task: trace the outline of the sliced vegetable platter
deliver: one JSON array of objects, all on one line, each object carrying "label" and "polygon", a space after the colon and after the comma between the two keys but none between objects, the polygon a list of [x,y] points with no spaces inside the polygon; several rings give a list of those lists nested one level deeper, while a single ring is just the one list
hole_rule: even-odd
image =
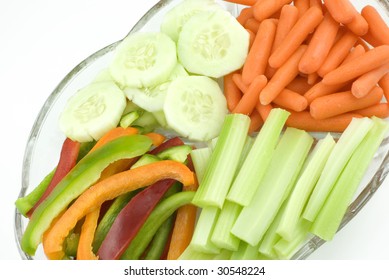
[{"label": "sliced vegetable platter", "polygon": [[[64,78],[45,103],[34,125],[26,149],[21,193],[15,216],[16,235],[22,257],[28,259],[87,258],[114,259],[167,258],[170,249],[178,251],[173,259],[238,259],[283,258],[304,259],[353,218],[381,185],[387,174],[389,141],[386,135],[386,113],[380,110],[380,119],[369,116],[361,119],[363,107],[357,107],[344,113],[331,113],[343,120],[331,129],[326,122],[328,112],[317,105],[318,119],[325,119],[316,132],[306,117],[298,122],[282,100],[264,99],[260,106],[251,92],[264,90],[270,84],[267,99],[278,85],[270,79],[278,73],[262,75],[255,74],[256,66],[242,67],[255,43],[249,40],[249,30],[256,31],[260,26],[253,21],[251,25],[242,26],[234,19],[242,20],[246,6],[223,1],[198,1],[189,1],[188,14],[202,9],[214,14],[200,17],[186,28],[185,36],[177,37],[183,25],[171,11],[185,1],[168,0],[159,2],[136,24],[127,37],[95,53],[79,64]],[[29,220],[29,209],[23,212],[20,201],[34,190],[48,174],[52,176],[62,148],[66,155],[74,143],[65,142],[65,136],[82,143],[87,155],[78,168],[78,181],[87,186],[98,185],[99,171],[87,164],[98,162],[104,165],[124,157],[141,159],[131,167],[130,172],[149,174],[143,183],[154,187],[145,188],[143,196],[156,197],[147,215],[142,198],[132,199],[138,194],[122,190],[107,200],[120,196],[144,216],[143,222],[133,216],[127,234],[132,234],[131,243],[115,251],[116,239],[130,238],[119,235],[123,226],[117,221],[116,238],[103,240],[93,240],[94,246],[98,241],[101,251],[92,251],[90,247],[76,248],[80,244],[93,244],[78,239],[82,225],[98,219],[100,207],[89,213],[86,204],[79,203],[84,209],[75,228],[68,231],[58,226],[59,231],[45,234],[48,249],[57,241],[63,245],[59,251],[44,250],[40,244],[42,238],[36,231],[44,223],[62,215],[64,209],[71,205],[78,212],[76,198],[84,192],[73,181],[73,196],[67,196],[65,182],[62,190],[57,191],[57,202],[63,199],[63,208],[56,203],[45,202],[53,217],[47,217],[44,207],[36,208],[41,219]],[[325,208],[329,216],[316,223],[317,205],[305,211],[307,222],[296,218],[293,211],[303,211],[300,197],[309,196],[315,183],[343,187],[353,185],[354,190],[347,191],[339,196],[349,196],[350,207],[340,216],[332,213],[331,205],[345,204],[345,199],[334,199]],[[161,29],[168,39],[152,35],[159,43],[143,46],[141,53],[153,57],[155,52],[164,54],[156,57],[163,69],[139,76],[134,72],[123,74],[127,68],[121,64],[118,53],[129,51],[125,45],[138,40],[141,44],[151,39],[146,34],[157,34]],[[220,65],[206,65],[189,49],[198,26],[207,22],[225,23],[234,37],[219,37],[212,49],[203,48],[203,56],[220,58]],[[193,203],[197,208],[182,213],[193,213],[195,209],[199,216],[194,231],[187,228],[181,229],[183,241],[174,236],[173,230],[178,220],[176,210],[183,205]],[[88,143],[98,143],[117,126],[133,135],[114,141],[94,157],[88,154]],[[90,111],[87,106],[74,112],[69,104],[80,102],[73,96],[81,92],[86,98],[81,102],[99,104]],[[239,100],[227,96],[226,79],[228,75],[240,92]],[[114,104],[109,117],[89,123],[90,117]],[[140,52],[123,65],[134,63],[139,67],[148,68],[149,59],[139,60]],[[97,91],[109,92],[111,103],[94,99]],[[267,27],[260,42],[266,44],[266,33],[277,25],[274,20],[265,20]],[[293,101],[292,108],[304,114],[307,105]],[[184,184],[184,191],[167,179],[167,174]],[[226,43],[234,55],[225,60],[223,47]],[[57,240],[58,233],[68,234],[72,230],[72,234],[66,235],[66,246]],[[305,76],[317,81],[321,79],[314,71]],[[188,169],[197,172],[194,181],[190,183]],[[133,147],[124,154],[119,150],[120,145]],[[186,162],[187,170],[180,170],[183,164],[176,166],[177,161]],[[260,196],[252,186],[260,185],[262,192]],[[252,5],[255,1],[230,1]],[[162,92],[163,96],[157,101],[154,95]],[[239,79],[249,81],[239,87]],[[327,200],[318,193],[316,200]],[[375,95],[384,100],[382,92]],[[347,126],[343,122],[344,116],[348,118]],[[185,89],[196,88],[189,94]],[[308,63],[303,69],[314,67]],[[319,180],[322,171],[326,176]],[[177,59],[183,66],[177,67]],[[298,186],[306,192],[297,191]],[[157,186],[153,180],[159,178]],[[356,116],[357,121],[349,123]],[[358,94],[366,94],[359,89]]]}]

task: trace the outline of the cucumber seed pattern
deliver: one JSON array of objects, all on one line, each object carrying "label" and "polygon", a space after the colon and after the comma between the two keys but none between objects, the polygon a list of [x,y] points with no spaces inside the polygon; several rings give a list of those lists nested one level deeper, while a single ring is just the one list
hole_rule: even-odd
[{"label": "cucumber seed pattern", "polygon": [[194,41],[193,47],[194,51],[200,54],[205,58],[209,60],[214,60],[221,59],[227,55],[227,51],[231,44],[230,38],[226,32],[225,28],[219,24],[215,24],[208,28],[204,29],[203,31],[199,33]]},{"label": "cucumber seed pattern", "polygon": [[150,41],[143,42],[132,47],[127,50],[127,54],[125,57],[125,66],[131,69],[136,69],[142,71],[144,71],[154,66],[156,61],[155,57],[156,55],[155,42]]},{"label": "cucumber seed pattern", "polygon": [[213,102],[212,98],[208,94],[204,94],[204,93],[197,89],[187,89],[183,94],[181,98],[182,104],[183,102],[182,110],[187,116],[190,121],[198,123],[199,122],[203,122],[209,120],[212,115],[213,107]]},{"label": "cucumber seed pattern", "polygon": [[92,95],[84,102],[79,105],[74,111],[74,117],[80,121],[80,123],[86,123],[90,121],[90,120],[98,117],[103,114],[106,108],[103,96],[96,95]]}]

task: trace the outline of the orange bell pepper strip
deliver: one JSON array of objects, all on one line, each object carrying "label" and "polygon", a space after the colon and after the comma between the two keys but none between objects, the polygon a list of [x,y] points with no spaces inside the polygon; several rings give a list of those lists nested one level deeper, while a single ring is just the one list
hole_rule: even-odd
[{"label": "orange bell pepper strip", "polygon": [[163,160],[133,169],[128,170],[111,176],[104,180],[97,183],[81,194],[52,227],[47,234],[43,244],[45,254],[50,259],[62,259],[64,255],[63,247],[63,243],[70,230],[74,227],[79,220],[89,213],[99,208],[103,202],[113,199],[120,195],[152,184],[160,180],[167,179],[174,179],[180,182],[185,186],[192,186],[195,182],[195,175],[187,166],[181,163],[170,160]]}]

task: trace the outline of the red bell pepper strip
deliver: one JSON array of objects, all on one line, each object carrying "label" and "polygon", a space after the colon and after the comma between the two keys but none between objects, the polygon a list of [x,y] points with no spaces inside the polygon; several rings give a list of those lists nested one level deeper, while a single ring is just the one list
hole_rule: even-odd
[{"label": "red bell pepper strip", "polygon": [[35,210],[40,204],[51,192],[56,186],[69,172],[76,164],[80,148],[80,143],[72,140],[68,138],[66,138],[62,146],[60,157],[56,170],[52,179],[49,185],[41,197],[37,202],[27,214],[29,218]]}]

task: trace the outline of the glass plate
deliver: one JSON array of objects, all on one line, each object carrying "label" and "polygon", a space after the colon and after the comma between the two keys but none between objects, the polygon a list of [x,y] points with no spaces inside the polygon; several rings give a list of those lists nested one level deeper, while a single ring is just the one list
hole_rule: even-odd
[{"label": "glass plate", "polygon": [[[58,161],[59,152],[65,137],[59,129],[58,122],[59,115],[62,111],[67,100],[79,89],[87,85],[103,70],[107,67],[113,56],[114,50],[121,41],[117,41],[91,55],[79,64],[68,74],[64,78],[50,95],[39,112],[31,131],[25,150],[22,174],[22,184],[19,196],[22,197],[29,193],[53,168],[53,163]],[[381,185],[389,171],[389,137],[387,137],[378,150],[361,184],[353,202],[349,207],[340,227],[341,230],[363,207],[370,199]],[[129,34],[140,31],[158,31],[160,24],[165,13],[180,2],[180,0],[162,0],[150,9],[131,30]],[[23,233],[29,221],[15,209],[15,236],[20,254],[23,259],[46,259],[42,247],[38,247],[35,256],[28,255],[21,249],[20,244]],[[293,257],[293,259],[305,259],[322,245],[325,241],[317,237],[312,237],[306,241]],[[353,0],[359,11],[364,5],[371,5],[377,8],[388,23],[389,15],[389,2],[385,0],[375,0],[359,1]],[[235,16],[243,6],[221,1],[216,1]],[[323,134],[317,133],[315,137],[320,138]]]}]

